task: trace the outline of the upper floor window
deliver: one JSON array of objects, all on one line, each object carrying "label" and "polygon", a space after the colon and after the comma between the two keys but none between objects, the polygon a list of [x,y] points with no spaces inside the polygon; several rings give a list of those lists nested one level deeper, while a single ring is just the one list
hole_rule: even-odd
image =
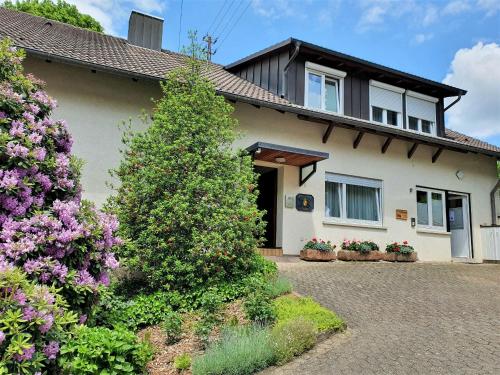
[{"label": "upper floor window", "polygon": [[370,117],[371,121],[378,122],[387,125],[398,127],[402,127],[403,97],[404,89],[373,80],[370,80],[370,84],[369,88],[370,94]]},{"label": "upper floor window", "polygon": [[406,98],[406,102],[407,122],[409,130],[425,134],[436,135],[436,104],[439,99],[411,91],[407,91]]},{"label": "upper floor window", "polygon": [[305,106],[319,110],[337,113],[342,113],[343,103],[343,79],[346,75],[346,73],[335,69],[308,62],[306,62],[305,96]]}]

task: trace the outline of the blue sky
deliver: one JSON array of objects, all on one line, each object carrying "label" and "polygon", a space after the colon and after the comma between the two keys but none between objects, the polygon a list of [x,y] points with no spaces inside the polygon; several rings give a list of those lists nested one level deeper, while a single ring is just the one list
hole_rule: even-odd
[{"label": "blue sky", "polygon": [[[187,30],[198,30],[200,37],[209,31],[218,39],[214,61],[224,65],[292,36],[313,43],[437,81],[443,81],[470,91],[448,115],[448,126],[500,146],[500,0],[443,0],[435,1],[413,0],[301,0],[207,0],[203,1],[177,0],[75,0],[76,5],[83,11],[91,14],[101,22],[108,33],[126,37],[128,24],[128,15],[133,8],[165,18],[163,48],[178,51],[180,30],[180,46],[187,44]],[[179,23],[182,3],[182,28]]]}]

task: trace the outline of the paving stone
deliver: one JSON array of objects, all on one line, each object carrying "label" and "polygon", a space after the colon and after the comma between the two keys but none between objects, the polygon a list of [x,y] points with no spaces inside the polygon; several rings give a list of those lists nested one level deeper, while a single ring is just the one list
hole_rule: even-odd
[{"label": "paving stone", "polygon": [[278,259],[280,273],[292,281],[296,291],[304,295],[309,295],[344,318],[349,326],[347,333],[336,335],[321,343],[308,353],[284,366],[263,371],[267,375],[320,374],[499,374],[500,362],[500,265],[484,264],[438,264],[420,263],[406,264],[333,262],[329,263],[311,263],[287,260],[282,262]]}]

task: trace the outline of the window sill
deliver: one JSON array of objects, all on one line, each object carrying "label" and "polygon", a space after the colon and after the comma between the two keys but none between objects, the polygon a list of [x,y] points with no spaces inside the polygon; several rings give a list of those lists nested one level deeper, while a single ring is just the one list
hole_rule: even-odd
[{"label": "window sill", "polygon": [[416,232],[419,233],[432,234],[445,235],[450,236],[451,234],[451,232],[443,231],[432,229],[421,228],[417,228]]},{"label": "window sill", "polygon": [[361,223],[347,222],[328,220],[324,220],[323,223],[325,225],[345,226],[352,227],[357,227],[375,229],[383,230],[387,230],[387,227],[381,225],[375,224]]}]

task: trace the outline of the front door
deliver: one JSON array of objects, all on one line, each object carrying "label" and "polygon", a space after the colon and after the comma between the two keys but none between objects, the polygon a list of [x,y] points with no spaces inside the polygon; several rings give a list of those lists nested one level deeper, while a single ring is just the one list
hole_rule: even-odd
[{"label": "front door", "polygon": [[459,258],[471,258],[471,237],[470,228],[469,205],[469,199],[468,195],[455,193],[448,193],[448,214],[451,236],[451,247],[452,257]]},{"label": "front door", "polygon": [[276,222],[277,200],[277,168],[272,168],[259,166],[255,166],[255,171],[259,174],[258,185],[259,195],[257,199],[257,205],[259,209],[265,211],[263,218],[266,223],[265,234],[265,241],[263,245],[264,248],[276,248]]}]

